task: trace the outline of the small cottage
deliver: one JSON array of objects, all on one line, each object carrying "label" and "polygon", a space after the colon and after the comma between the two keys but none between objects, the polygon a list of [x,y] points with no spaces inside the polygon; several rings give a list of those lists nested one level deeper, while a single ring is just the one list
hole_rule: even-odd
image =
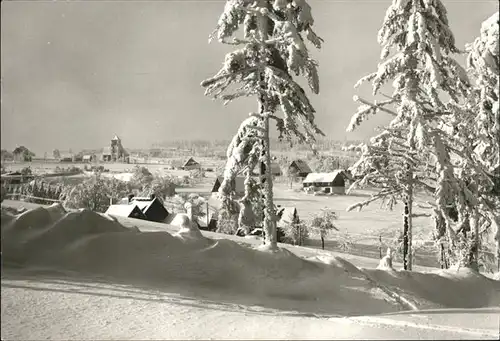
[{"label": "small cottage", "polygon": [[87,155],[83,155],[82,161],[87,163],[94,162],[96,161],[96,157],[95,154],[85,154]]},{"label": "small cottage", "polygon": [[[245,177],[239,176],[237,176],[233,181],[231,185],[231,186],[234,191],[236,196],[244,196],[245,192]],[[217,177],[212,188],[211,192],[213,193],[217,193],[223,181],[224,180],[222,176],[218,176],[220,177]]]},{"label": "small cottage", "polygon": [[[281,168],[279,164],[275,162],[271,162],[271,174],[274,176],[281,176],[282,174]],[[260,167],[262,167],[262,171],[264,175],[266,170],[265,164],[261,163],[258,163],[251,173],[254,175],[260,175]]]},{"label": "small cottage", "polygon": [[110,205],[105,214],[115,217],[120,217],[133,218],[145,220],[147,219],[146,217],[139,207],[135,204],[127,205],[117,204],[119,205]]},{"label": "small cottage", "polygon": [[345,178],[342,170],[338,170],[333,172],[327,173],[310,173],[303,181],[303,185],[304,189],[311,188],[314,190],[320,190],[324,193],[345,194]]},{"label": "small cottage", "polygon": [[308,174],[312,173],[312,171],[308,164],[303,160],[299,159],[297,159],[292,161],[288,167],[288,173],[291,174],[295,174],[299,177],[303,178],[307,177]]},{"label": "small cottage", "polygon": [[184,170],[188,170],[201,169],[201,165],[191,157],[184,163],[184,164],[181,168]]},{"label": "small cottage", "polygon": [[102,152],[101,159],[102,161],[107,162],[111,162],[112,160],[112,152],[111,147],[107,146],[108,147],[104,147]]}]

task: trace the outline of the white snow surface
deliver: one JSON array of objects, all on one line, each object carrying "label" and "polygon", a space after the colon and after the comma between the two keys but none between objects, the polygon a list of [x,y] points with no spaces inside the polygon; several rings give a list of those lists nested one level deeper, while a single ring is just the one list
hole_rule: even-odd
[{"label": "white snow surface", "polygon": [[[282,247],[276,252],[241,244],[231,240],[207,238],[185,221],[178,233],[158,232],[143,232],[125,227],[119,222],[87,210],[66,213],[62,207],[56,205],[48,208],[39,207],[15,216],[2,209],[1,221],[3,257],[1,331],[3,339],[261,339],[330,339],[391,338],[462,339],[498,337],[499,309],[478,309],[500,306],[500,283],[467,269],[426,272],[389,271],[359,268],[342,258],[325,254],[306,259]],[[411,311],[414,315],[379,315]],[[445,310],[427,312],[422,310],[456,308],[452,312]]]}]

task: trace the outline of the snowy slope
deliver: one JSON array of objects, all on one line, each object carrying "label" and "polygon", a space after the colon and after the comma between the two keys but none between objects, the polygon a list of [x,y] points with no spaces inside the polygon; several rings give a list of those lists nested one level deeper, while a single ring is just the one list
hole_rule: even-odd
[{"label": "snowy slope", "polygon": [[498,324],[495,320],[500,311],[463,311],[459,313],[437,312],[408,315],[346,318],[338,317],[316,317],[304,314],[266,309],[255,306],[245,306],[199,298],[156,290],[145,290],[123,285],[102,283],[97,280],[89,282],[66,277],[64,281],[33,274],[20,276],[15,272],[7,273],[8,279],[2,279],[2,338],[7,340],[50,339],[108,340],[145,339],[330,339],[496,339]]},{"label": "snowy slope", "polygon": [[[7,266],[2,278],[2,303],[2,336],[9,339],[28,335],[53,338],[72,338],[81,328],[84,338],[206,338],[205,330],[211,330],[215,338],[236,337],[242,328],[247,338],[268,337],[271,332],[273,338],[332,338],[359,338],[363,333],[384,330],[387,320],[396,321],[394,317],[382,317],[386,320],[333,320],[329,329],[324,319],[334,316],[372,315],[409,310],[445,308],[476,308],[500,306],[500,283],[465,269],[424,273],[365,269],[357,267],[345,259],[326,254],[310,254],[307,260],[284,248],[275,254],[226,239],[210,239],[188,226],[182,226],[181,233],[145,232],[124,226],[114,219],[85,210],[67,213],[58,205],[47,208],[39,207],[16,216],[2,211],[2,258]],[[456,335],[448,326],[424,329],[405,317],[395,323],[399,326],[384,337],[398,337],[397,329],[414,330],[415,335],[449,335]],[[456,332],[479,336],[492,333],[491,322],[485,325]],[[292,320],[299,318],[311,326],[317,324],[319,330],[292,327]],[[340,334],[335,327],[340,323],[352,323],[351,334]],[[47,316],[41,316],[43,306],[51,308],[59,318],[53,321]],[[116,321],[129,332],[120,332],[116,325],[105,325],[106,320]],[[197,306],[186,311],[178,301],[191,302]],[[139,319],[155,316],[148,324],[129,321]],[[215,330],[214,321],[227,321],[217,326],[224,330]],[[239,318],[251,314],[259,315],[253,321],[249,317]],[[156,303],[150,312],[151,302]],[[48,327],[52,322],[58,327]],[[92,291],[83,296],[81,292]]]}]

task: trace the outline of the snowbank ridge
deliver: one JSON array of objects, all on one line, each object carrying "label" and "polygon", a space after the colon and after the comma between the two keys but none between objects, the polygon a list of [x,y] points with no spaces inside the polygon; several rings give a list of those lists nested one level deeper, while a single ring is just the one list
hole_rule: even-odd
[{"label": "snowbank ridge", "polygon": [[253,305],[257,304],[285,310],[300,310],[323,314],[359,315],[385,313],[404,310],[440,308],[476,308],[500,305],[500,282],[485,277],[467,270],[424,273],[362,269],[339,257],[317,257],[313,259],[304,259],[285,249],[281,249],[277,252],[265,252],[224,239],[214,240],[202,236],[200,232],[185,224],[181,226],[178,233],[173,235],[166,232],[143,232],[125,227],[115,220],[87,210],[67,212],[57,204],[47,208],[40,207],[15,216],[2,210],[2,236],[3,260],[9,264],[15,264],[27,267],[41,267],[107,277],[122,281],[158,286],[163,288],[176,287],[209,289],[222,297],[238,298],[238,303]]}]

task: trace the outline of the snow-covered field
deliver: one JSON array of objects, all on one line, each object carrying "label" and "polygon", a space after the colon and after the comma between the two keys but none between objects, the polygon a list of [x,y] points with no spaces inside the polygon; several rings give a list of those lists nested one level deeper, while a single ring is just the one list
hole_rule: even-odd
[{"label": "snow-covered field", "polygon": [[[299,339],[408,338],[445,339],[498,338],[498,321],[500,301],[500,283],[466,269],[426,272],[385,271],[362,267],[332,253],[297,247],[282,248],[274,253],[256,247],[256,241],[244,239],[239,243],[226,236],[199,232],[188,227],[167,226],[164,231],[156,231],[145,223],[128,219],[126,224],[89,211],[65,212],[59,205],[47,208],[38,207],[15,217],[2,209],[2,255],[4,266],[2,277],[2,339],[196,339],[257,338]],[[456,309],[426,312],[422,309]],[[134,229],[131,224],[142,224]],[[413,314],[400,314],[409,310]]]}]

